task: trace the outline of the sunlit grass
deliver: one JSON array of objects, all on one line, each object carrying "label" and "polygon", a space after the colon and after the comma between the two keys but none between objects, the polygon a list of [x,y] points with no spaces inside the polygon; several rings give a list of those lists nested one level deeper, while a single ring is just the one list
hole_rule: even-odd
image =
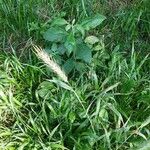
[{"label": "sunlit grass", "polygon": [[[149,32],[148,25],[145,21],[148,20],[147,9],[147,5],[143,4],[144,1],[140,1],[141,6],[135,4],[137,3],[130,4],[130,8],[121,10],[125,13],[120,15],[120,10],[115,7],[115,10],[109,10],[111,4],[107,1],[96,2],[96,0],[90,2],[83,0],[75,2],[76,1],[66,0],[62,2],[56,0],[50,1],[18,1],[18,4],[9,0],[0,0],[1,22],[0,57],[0,150],[33,150],[63,150],[67,149],[72,150],[108,150],[141,149],[150,150],[150,66],[150,55],[147,42]],[[63,81],[56,77],[54,73],[61,77],[59,74],[62,73],[60,67],[56,72],[56,68],[46,66],[47,63],[40,54],[36,56],[32,42],[44,47],[45,43],[41,40],[43,31],[49,26],[49,21],[57,16],[62,16],[70,20],[75,17],[79,21],[85,17],[100,11],[106,14],[111,14],[103,25],[91,33],[98,35],[100,39],[100,50],[94,51],[92,61],[88,66],[86,71],[69,73],[67,77],[63,74]],[[113,3],[117,6],[123,7],[123,2],[119,0]],[[134,28],[127,31],[131,19]],[[145,30],[142,32],[138,25],[139,25]],[[141,13],[141,19],[136,20]],[[136,8],[133,13],[132,8]],[[41,60],[36,57],[40,56]]]},{"label": "sunlit grass", "polygon": [[101,69],[106,65],[96,67],[97,85],[95,85],[95,79],[90,76],[88,78],[84,75],[79,83],[70,83],[75,87],[76,95],[72,92],[66,84],[46,76],[42,73],[44,68],[36,67],[21,63],[18,59],[11,56],[2,56],[4,61],[1,65],[1,72],[0,76],[1,80],[0,85],[0,96],[1,102],[0,107],[1,113],[1,125],[0,133],[1,137],[0,146],[6,149],[11,147],[15,148],[22,147],[29,149],[33,148],[40,149],[48,148],[55,149],[65,149],[65,147],[69,149],[83,149],[84,147],[102,149],[100,148],[119,149],[130,148],[135,146],[137,140],[145,140],[149,138],[149,106],[148,102],[150,89],[149,88],[150,80],[146,71],[144,77],[143,74],[142,66],[148,60],[148,56],[137,62],[138,57],[134,50],[132,53],[130,62],[118,51],[112,51],[112,57],[109,61],[108,71],[101,77]]}]

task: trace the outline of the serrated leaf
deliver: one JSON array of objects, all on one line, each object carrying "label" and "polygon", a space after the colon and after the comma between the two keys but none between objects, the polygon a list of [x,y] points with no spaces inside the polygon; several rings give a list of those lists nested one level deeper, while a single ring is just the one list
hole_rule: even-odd
[{"label": "serrated leaf", "polygon": [[98,14],[94,15],[96,16],[90,17],[89,17],[80,24],[82,25],[84,29],[88,30],[96,27],[102,23],[106,18],[105,16]]},{"label": "serrated leaf", "polygon": [[69,74],[71,72],[75,65],[75,61],[73,59],[69,59],[64,63],[63,68],[66,74]]},{"label": "serrated leaf", "polygon": [[92,45],[100,41],[99,40],[96,36],[88,36],[87,38],[86,36],[85,42]]},{"label": "serrated leaf", "polygon": [[55,21],[52,22],[52,26],[56,26],[54,25],[58,26],[62,26],[68,24],[68,23],[65,19],[61,18],[57,18],[53,20]]},{"label": "serrated leaf", "polygon": [[53,42],[59,42],[64,40],[67,34],[68,33],[64,30],[60,28],[56,28],[52,27],[53,28],[48,29],[44,34],[43,36],[45,40]]},{"label": "serrated leaf", "polygon": [[92,59],[92,54],[91,50],[86,44],[82,43],[83,44],[79,44],[77,45],[76,54],[76,58],[79,59],[80,59],[86,62],[86,63],[90,63]]},{"label": "serrated leaf", "polygon": [[76,46],[75,38],[74,37],[72,33],[67,37],[67,39],[64,45],[65,45],[66,48],[69,55],[70,55],[71,52],[75,50]]}]

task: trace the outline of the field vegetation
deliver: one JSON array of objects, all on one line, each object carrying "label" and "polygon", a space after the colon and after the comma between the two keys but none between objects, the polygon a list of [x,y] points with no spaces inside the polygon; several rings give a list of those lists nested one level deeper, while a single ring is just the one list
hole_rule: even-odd
[{"label": "field vegetation", "polygon": [[150,4],[149,0],[49,0],[0,0],[0,150],[127,150],[150,150],[150,42]]}]

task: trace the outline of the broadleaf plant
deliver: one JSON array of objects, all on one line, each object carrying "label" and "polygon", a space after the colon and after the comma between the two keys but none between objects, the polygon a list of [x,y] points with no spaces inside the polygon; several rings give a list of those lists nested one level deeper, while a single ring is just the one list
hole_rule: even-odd
[{"label": "broadleaf plant", "polygon": [[45,32],[43,36],[44,38],[48,43],[48,49],[56,54],[60,55],[62,60],[62,64],[61,64],[66,72],[67,73],[69,74],[73,69],[75,69],[79,71],[80,66],[82,65],[82,69],[85,64],[90,64],[92,60],[92,46],[89,46],[89,44],[93,45],[99,41],[97,37],[93,36],[91,36],[85,37],[87,31],[88,31],[95,28],[103,22],[106,18],[105,16],[98,14],[96,14],[96,15],[92,17],[88,17],[80,23],[75,23],[75,19],[70,23],[65,20],[66,19],[61,18],[57,18],[53,20],[49,29]]}]

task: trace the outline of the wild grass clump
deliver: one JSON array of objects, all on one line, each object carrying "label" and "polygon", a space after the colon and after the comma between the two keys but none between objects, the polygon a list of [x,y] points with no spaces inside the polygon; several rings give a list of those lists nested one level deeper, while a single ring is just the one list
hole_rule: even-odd
[{"label": "wild grass clump", "polygon": [[[149,27],[148,25],[149,17],[147,13],[148,9],[147,1],[139,0],[134,2],[122,1],[87,1],[83,0],[79,1],[66,0],[62,2],[57,0],[49,1],[18,1],[0,0],[1,21],[0,24],[2,28],[0,43],[0,150],[28,150],[32,149],[39,150],[85,150],[122,150],[127,149],[146,150],[150,150],[150,68],[150,56],[148,40],[149,36]],[[70,73],[64,71],[60,61],[65,62],[67,59],[71,60],[66,68],[70,70]],[[95,12],[102,13],[106,16],[104,23],[98,26],[105,18],[100,15],[94,15]],[[49,28],[46,39],[44,41],[43,35]],[[66,46],[70,51],[62,54]],[[32,41],[40,46],[33,46]],[[53,32],[54,26],[56,29],[56,23],[58,29]],[[91,28],[92,30],[87,33],[84,32]],[[78,69],[69,69],[77,67],[77,63],[79,65]],[[57,39],[64,37],[62,42]],[[79,30],[75,36],[75,29]],[[76,63],[73,67],[71,62]],[[58,50],[59,45],[62,51]],[[49,34],[49,30],[54,35]],[[78,49],[75,44],[79,44]],[[90,61],[86,62],[89,57]],[[61,35],[65,32],[65,36]],[[78,51],[78,55],[74,54]],[[128,3],[129,5],[122,5]],[[46,47],[45,49],[40,47]]]},{"label": "wild grass clump", "polygon": [[[110,58],[108,67],[105,63],[94,66],[96,72],[94,72],[90,75],[83,75],[74,83],[70,81],[77,95],[74,94],[65,83],[54,80],[47,77],[43,74],[44,68],[29,65],[22,63],[17,59],[12,56],[5,56],[1,55],[3,62],[1,62],[1,73],[0,96],[1,102],[0,107],[1,113],[0,136],[1,134],[0,146],[6,149],[15,148],[34,149],[32,148],[41,149],[49,148],[52,149],[84,149],[85,147],[89,149],[124,149],[136,146],[138,143],[149,139],[149,101],[149,87],[150,79],[148,75],[148,70],[146,70],[142,67],[149,59],[148,55],[140,61],[138,61],[138,56],[134,50],[131,56],[131,60],[129,61],[118,51],[113,51],[111,60]],[[101,57],[101,62],[105,62],[104,59],[102,52]],[[100,71],[107,67],[104,73]],[[93,75],[98,77],[93,79]],[[93,60],[96,61],[97,58]]]}]

